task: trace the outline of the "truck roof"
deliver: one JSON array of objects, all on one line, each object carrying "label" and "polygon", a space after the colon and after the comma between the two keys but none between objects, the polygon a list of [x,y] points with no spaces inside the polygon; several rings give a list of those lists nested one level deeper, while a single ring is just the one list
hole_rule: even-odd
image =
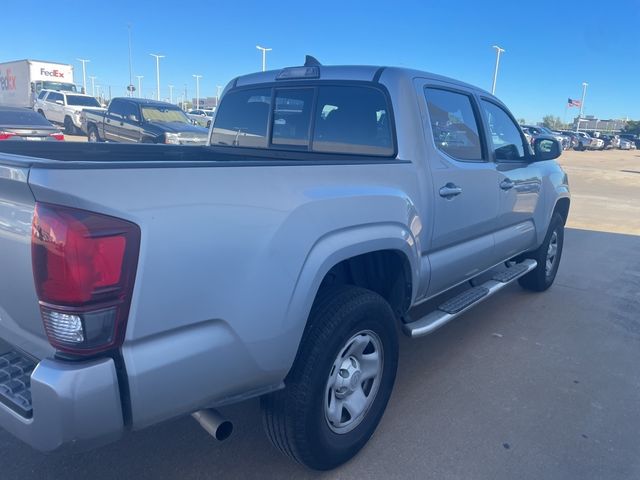
[{"label": "truck roof", "polygon": [[51,64],[69,66],[73,67],[73,65],[66,63],[52,61],[33,59],[20,59],[16,60],[0,62],[0,64],[10,63],[23,62],[35,62]]},{"label": "truck roof", "polygon": [[177,105],[170,103],[152,99],[148,99],[133,97],[115,97],[110,101],[117,100],[124,100],[133,102],[142,105],[151,106],[155,105],[162,106],[166,106],[168,105],[173,106]]},{"label": "truck roof", "polygon": [[[475,90],[489,96],[494,97],[491,93],[474,85],[468,84],[459,80],[429,72],[401,67],[385,66],[347,65],[328,66],[320,65],[319,68],[321,80],[340,80],[373,81],[386,74],[390,74],[400,77],[404,77],[408,79],[419,78],[425,78],[437,81],[459,85],[469,89]],[[234,86],[242,86],[255,84],[276,82],[277,76],[285,69],[273,70],[249,74],[237,77],[234,81]],[[290,78],[290,80],[295,80],[295,78]]]}]

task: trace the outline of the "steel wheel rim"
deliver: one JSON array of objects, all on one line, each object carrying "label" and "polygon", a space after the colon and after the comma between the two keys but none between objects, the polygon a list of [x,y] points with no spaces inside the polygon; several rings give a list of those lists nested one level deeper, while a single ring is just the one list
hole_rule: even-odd
[{"label": "steel wheel rim", "polygon": [[94,131],[91,131],[89,134],[89,142],[96,142],[97,140],[97,136]]},{"label": "steel wheel rim", "polygon": [[554,230],[550,239],[549,244],[547,251],[546,261],[545,268],[546,276],[550,276],[553,270],[556,260],[558,252],[558,236],[557,231]]},{"label": "steel wheel rim", "polygon": [[329,375],[325,390],[323,410],[327,424],[334,433],[343,434],[350,432],[360,424],[373,404],[379,388],[383,372],[384,356],[382,342],[377,334],[369,330],[364,330],[355,334],[344,344],[333,363]]}]

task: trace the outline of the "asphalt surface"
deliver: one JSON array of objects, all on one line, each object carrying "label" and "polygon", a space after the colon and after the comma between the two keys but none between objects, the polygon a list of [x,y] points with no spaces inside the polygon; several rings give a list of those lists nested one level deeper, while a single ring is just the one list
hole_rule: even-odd
[{"label": "asphalt surface", "polygon": [[401,338],[401,355],[397,383],[385,416],[374,436],[357,457],[333,472],[312,472],[287,460],[271,447],[263,433],[257,400],[223,409],[236,426],[235,434],[224,443],[216,443],[189,417],[130,434],[117,443],[83,454],[39,454],[0,430],[0,477],[27,479],[106,479],[303,478],[533,479],[640,479],[640,246],[640,152],[566,152],[561,159],[570,176],[574,199],[566,233],[564,254],[555,285],[543,295],[525,292],[515,284],[428,337],[416,340]]}]

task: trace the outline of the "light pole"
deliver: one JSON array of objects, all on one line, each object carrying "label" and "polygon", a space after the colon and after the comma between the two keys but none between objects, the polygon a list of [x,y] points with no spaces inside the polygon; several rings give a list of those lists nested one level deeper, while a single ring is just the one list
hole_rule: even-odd
[{"label": "light pole", "polygon": [[86,95],[86,63],[91,61],[87,59],[82,59],[78,58],[77,60],[81,62],[82,63],[83,77],[83,86],[84,92]]},{"label": "light pole", "polygon": [[159,66],[159,62],[160,58],[164,58],[165,56],[164,55],[154,54],[149,54],[152,56],[156,58],[156,70],[157,84],[156,99],[160,101],[160,79]]},{"label": "light pole", "polygon": [[586,90],[588,85],[588,83],[584,82],[582,84],[583,88],[580,106],[580,110],[578,119],[576,127],[576,132],[580,131],[579,130],[580,122],[583,114],[584,108],[584,103],[586,94]]},{"label": "light pole", "polygon": [[169,89],[170,97],[170,103],[173,103],[173,91],[174,85],[168,85]]},{"label": "light pole", "polygon": [[219,85],[217,86],[216,103],[216,110],[218,106],[219,105],[220,95],[223,87]]},{"label": "light pole", "polygon": [[491,93],[495,95],[495,91],[497,79],[499,65],[500,55],[506,51],[500,47],[494,44],[492,48],[496,49],[496,60],[493,79],[492,89]]},{"label": "light pole", "polygon": [[267,48],[256,45],[256,48],[262,52],[262,70],[263,72],[266,71],[266,52],[272,50],[272,48]]},{"label": "light pole", "polygon": [[133,97],[133,91],[131,90],[132,82],[132,59],[131,38],[131,26],[129,23],[128,28],[128,42],[129,64],[129,87],[127,88],[129,95],[129,97]]},{"label": "light pole", "polygon": [[196,80],[196,109],[198,109],[200,108],[199,103],[200,99],[199,90],[199,81],[201,77],[202,79],[202,75],[198,75],[194,74],[192,75]]},{"label": "light pole", "polygon": [[138,96],[139,98],[143,98],[142,91],[142,79],[145,77],[141,75],[136,76],[136,77],[138,81]]},{"label": "light pole", "polygon": [[92,96],[95,97],[95,81],[97,77],[95,76],[89,76],[90,79],[92,84]]}]

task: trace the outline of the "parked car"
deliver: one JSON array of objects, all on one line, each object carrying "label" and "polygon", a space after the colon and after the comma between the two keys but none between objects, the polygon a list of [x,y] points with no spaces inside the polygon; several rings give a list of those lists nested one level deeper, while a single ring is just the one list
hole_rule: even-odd
[{"label": "parked car", "polygon": [[632,142],[636,148],[640,147],[640,138],[638,135],[634,134],[624,133],[620,133],[618,137],[626,139]]},{"label": "parked car", "polygon": [[600,138],[603,142],[603,144],[600,150],[606,150],[610,149],[617,148],[619,144],[619,139],[616,135],[606,134],[602,134],[597,138]]},{"label": "parked car", "polygon": [[195,110],[190,110],[188,113],[189,118],[193,120],[199,125],[208,128],[210,127],[212,119],[216,110],[210,109],[212,110],[206,109],[197,109]]},{"label": "parked car", "polygon": [[631,140],[628,138],[621,137],[619,141],[618,148],[622,150],[628,150],[635,149],[635,143]]},{"label": "parked car", "polygon": [[80,118],[82,110],[86,108],[102,109],[100,103],[96,98],[89,95],[71,92],[48,90],[42,90],[38,95],[34,104],[33,109],[42,115],[51,122],[62,125],[66,134],[81,133],[81,122]]},{"label": "parked car", "polygon": [[532,138],[547,137],[556,138],[558,142],[562,145],[563,149],[566,149],[570,147],[570,139],[564,135],[560,133],[556,133],[547,128],[548,127],[540,126],[523,125],[522,128],[527,131]]},{"label": "parked car", "polygon": [[60,141],[64,140],[64,136],[60,130],[40,115],[30,110],[20,107],[8,107],[0,106],[0,141]]},{"label": "parked car", "polygon": [[584,132],[573,132],[574,135],[578,142],[573,148],[580,151],[589,150],[597,150],[601,149],[604,145],[604,140],[597,138],[592,138],[588,133]]},{"label": "parked car", "polygon": [[99,142],[103,141],[131,143],[159,143],[179,145],[206,145],[208,133],[207,129],[195,125],[179,107],[170,103],[153,100],[125,97],[112,99],[106,111],[94,110],[86,110],[82,113],[81,120],[83,130],[87,132],[89,142]]},{"label": "parked car", "polygon": [[[15,227],[20,234],[0,235],[0,263],[5,281],[0,292],[0,369],[2,386],[0,390],[0,425],[39,450],[94,446],[162,421],[190,414],[215,437],[227,436],[232,428],[214,408],[261,396],[267,434],[274,445],[290,457],[314,469],[330,469],[352,458],[374,433],[390,398],[398,366],[398,329],[413,338],[427,335],[517,280],[526,289],[542,292],[553,284],[563,251],[563,234],[570,204],[568,178],[555,160],[562,152],[555,138],[537,138],[531,148],[507,107],[489,92],[452,79],[410,69],[360,66],[326,67],[310,61],[304,66],[240,76],[226,87],[210,133],[210,146],[114,145],[0,147],[1,166],[22,174],[0,177],[0,228]],[[113,100],[105,120],[137,122],[180,117],[168,104],[126,100],[135,118],[126,117],[125,99]],[[410,307],[419,305],[429,312],[419,315]],[[20,223],[13,218],[18,211],[29,221]]]}]

